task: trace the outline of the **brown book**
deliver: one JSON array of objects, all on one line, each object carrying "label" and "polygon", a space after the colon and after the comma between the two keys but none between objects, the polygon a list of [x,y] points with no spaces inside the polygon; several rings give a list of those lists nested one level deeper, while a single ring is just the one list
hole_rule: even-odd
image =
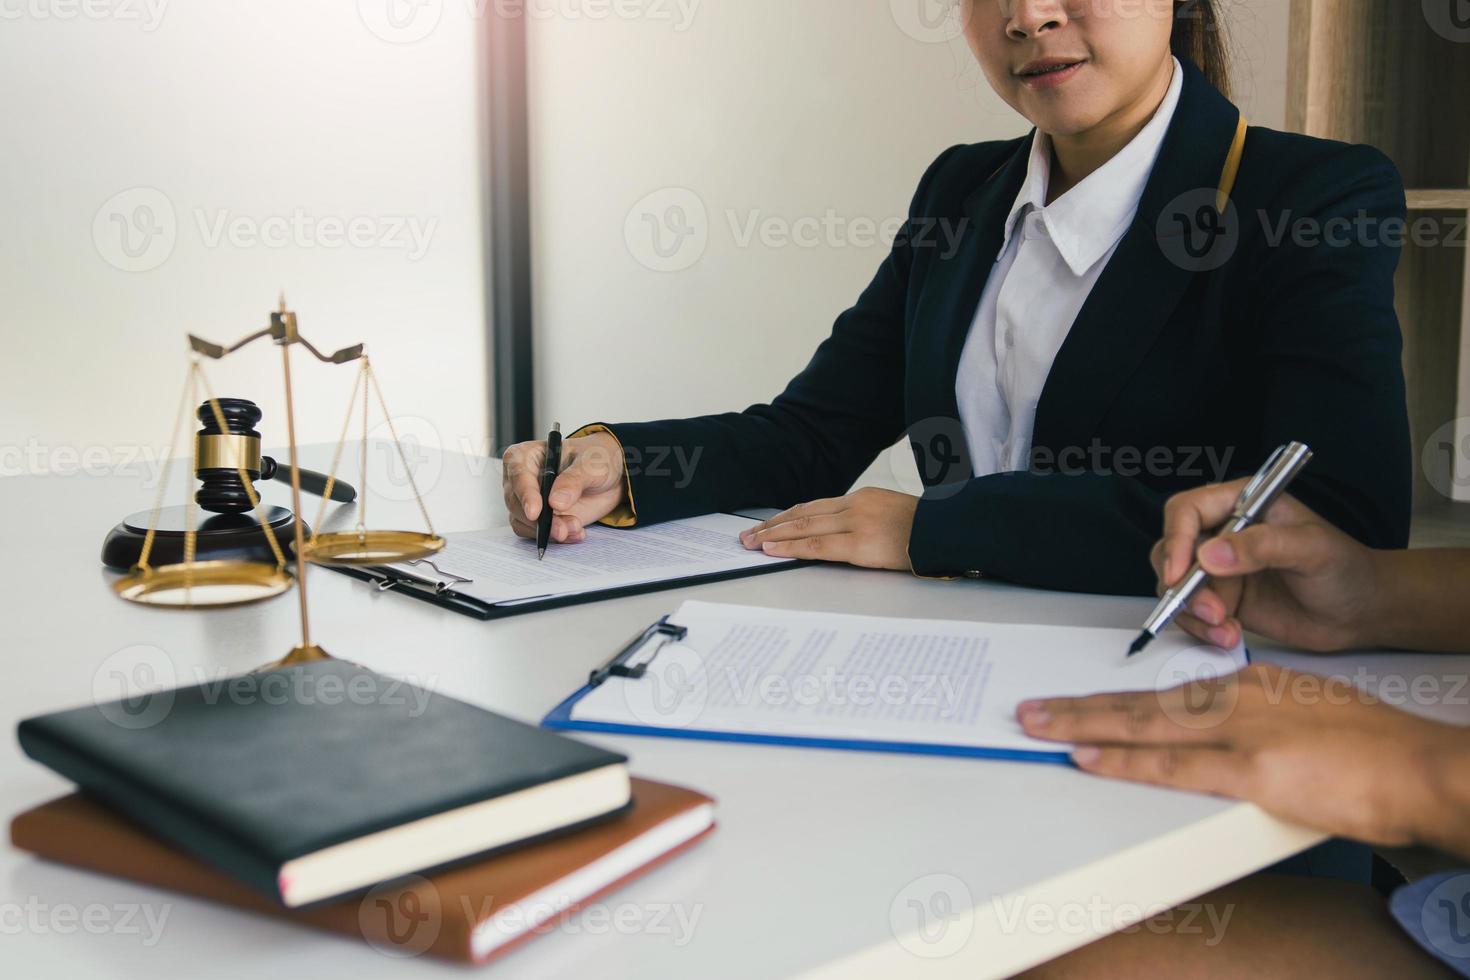
[{"label": "brown book", "polygon": [[633,778],[633,805],[625,816],[571,833],[534,843],[475,862],[378,886],[365,895],[300,909],[285,908],[258,891],[158,839],[94,800],[75,793],[20,814],[11,822],[11,841],[16,847],[56,861],[160,887],[362,939],[375,948],[399,957],[424,953],[481,964],[548,930],[548,924],[652,869],[708,834],[714,827],[714,803],[709,797],[685,788]]}]

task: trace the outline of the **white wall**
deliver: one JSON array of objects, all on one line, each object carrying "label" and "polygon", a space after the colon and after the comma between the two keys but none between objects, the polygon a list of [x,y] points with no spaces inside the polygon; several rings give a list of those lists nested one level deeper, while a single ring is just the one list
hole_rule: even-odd
[{"label": "white wall", "polygon": [[[854,300],[886,253],[886,244],[868,241],[866,224],[901,218],[925,165],[950,144],[1017,135],[1029,127],[991,93],[962,39],[943,28],[925,29],[917,12],[932,0],[692,0],[692,17],[657,18],[664,5],[632,2],[641,19],[535,20],[531,31],[538,425],[659,417],[738,408],[771,397],[805,363],[840,311]],[[1235,11],[1241,103],[1254,123],[1278,127],[1284,122],[1287,0],[1236,0]],[[741,239],[751,220],[818,221],[815,247]],[[667,262],[652,251],[647,219],[677,219],[670,206],[680,206],[694,232]],[[828,243],[826,226],[840,229]]]},{"label": "white wall", "polygon": [[[228,342],[263,324],[280,288],[300,315],[303,332],[322,348],[366,341],[393,412],[435,420],[445,441],[484,444],[487,427],[474,27],[462,3],[446,3],[438,19],[391,27],[378,0],[333,3],[263,0],[241,3],[96,0],[3,0],[0,11],[0,216],[0,331],[0,470],[75,467],[78,451],[98,460],[165,443],[184,375],[186,331]],[[278,355],[266,345],[209,368],[216,391],[262,401],[267,443],[285,442]],[[314,368],[298,357],[299,427],[304,442],[336,439],[352,369]],[[135,260],[125,254],[114,216],[162,230]],[[214,238],[221,217],[239,227]],[[341,242],[353,218],[356,244]],[[247,236],[284,233],[267,243]]]},{"label": "white wall", "polygon": [[[367,341],[395,413],[432,420],[414,431],[453,448],[483,448],[487,426],[474,45],[476,0],[391,1],[407,21],[385,21],[390,0],[186,4],[161,0],[0,0],[0,134],[0,212],[8,225],[0,240],[0,472],[73,466],[85,450],[115,457],[165,443],[184,369],[184,331],[229,341],[261,323],[281,287],[319,345]],[[778,392],[861,289],[885,252],[873,229],[902,215],[922,168],[948,144],[1018,134],[1026,126],[992,95],[962,42],[917,16],[925,0],[620,0],[617,6],[539,0],[530,21],[539,425],[735,409]],[[1280,126],[1284,110],[1286,0],[1237,0],[1243,101],[1254,122]],[[641,217],[678,202],[704,209],[707,245],[683,271],[659,271]],[[217,390],[263,401],[269,442],[282,442],[277,358],[265,347],[210,369]],[[350,372],[300,369],[302,440],[335,439]],[[305,227],[282,246],[212,235],[221,217],[258,232],[299,215]],[[123,253],[117,219],[145,219],[138,205],[151,205],[161,234],[135,261]],[[367,218],[368,245],[328,245],[308,236],[353,218]],[[739,240],[753,222],[817,235],[813,246]],[[428,249],[403,236],[383,244],[397,218],[413,222]]]}]

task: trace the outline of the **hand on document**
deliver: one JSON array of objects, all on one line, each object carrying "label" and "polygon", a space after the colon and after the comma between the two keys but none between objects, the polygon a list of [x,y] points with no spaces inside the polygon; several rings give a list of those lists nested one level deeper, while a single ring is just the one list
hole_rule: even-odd
[{"label": "hand on document", "polygon": [[919,498],[905,493],[875,488],[865,488],[842,497],[818,500],[795,506],[765,521],[741,535],[741,541],[750,550],[761,550],[772,556],[848,563],[862,567],[909,571],[912,567],[908,554],[909,541]]},{"label": "hand on document", "polygon": [[1462,765],[1465,752],[1463,730],[1410,715],[1357,690],[1350,680],[1294,673],[1272,665],[1256,665],[1235,674],[1195,681],[1169,690],[1032,701],[1021,704],[1016,712],[1026,733],[1033,738],[1078,744],[1071,757],[1083,769],[1094,774],[1249,800],[1277,816],[1329,833],[1387,847],[1421,843],[1450,844],[1425,827],[1430,814],[1443,811],[1430,796],[1436,766]]}]

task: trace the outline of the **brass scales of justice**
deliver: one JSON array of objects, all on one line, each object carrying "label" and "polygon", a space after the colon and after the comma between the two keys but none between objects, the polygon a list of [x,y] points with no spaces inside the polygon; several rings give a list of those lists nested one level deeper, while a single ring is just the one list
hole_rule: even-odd
[{"label": "brass scales of justice", "polygon": [[[296,584],[300,609],[301,642],[271,668],[330,657],[310,636],[305,562],[326,566],[379,565],[420,560],[441,551],[446,541],[435,532],[362,343],[325,355],[299,333],[296,313],[288,310],[283,296],[268,325],[226,348],[189,334],[190,356],[186,379],[170,440],[169,457],[171,461],[187,406],[197,404],[201,388],[215,426],[193,438],[191,459],[195,473],[202,468],[235,469],[275,561],[248,558],[196,559],[197,527],[193,519],[194,495],[186,498],[182,561],[156,566],[150,563],[168,481],[168,462],[161,479],[137,561],[112,587],[124,600],[157,607],[206,608],[239,605],[277,597]],[[202,359],[220,360],[263,338],[270,338],[280,348],[285,401],[294,537],[289,555],[279,540],[247,470],[260,468],[259,436],[233,433],[203,370]],[[290,351],[299,345],[324,364],[360,364],[310,537],[301,522],[301,471],[298,465]],[[427,530],[423,532],[369,529],[366,525],[366,489],[369,388],[375,396]],[[360,392],[362,413],[361,474],[364,492],[358,496],[357,524],[352,531],[320,532]]]}]

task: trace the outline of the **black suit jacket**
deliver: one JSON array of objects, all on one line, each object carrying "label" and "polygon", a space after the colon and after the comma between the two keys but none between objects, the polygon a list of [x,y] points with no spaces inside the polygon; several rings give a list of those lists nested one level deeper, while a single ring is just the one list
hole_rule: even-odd
[{"label": "black suit jacket", "polygon": [[1404,219],[1405,199],[1396,168],[1377,150],[1251,127],[1230,206],[1221,215],[1213,205],[1240,112],[1188,64],[1181,100],[1131,226],[1072,326],[1052,366],[1036,413],[1031,471],[973,477],[954,395],[960,353],[1002,242],[1003,223],[1023,181],[1032,138],[952,147],[928,168],[914,197],[908,222],[872,281],[803,370],[772,403],[703,418],[609,425],[627,453],[634,506],[640,523],[748,507],[783,506],[844,493],[878,454],[908,433],[927,490],[917,509],[908,554],[921,576],[983,574],[1034,585],[1090,592],[1150,594],[1155,582],[1148,560],[1167,497],[1182,489],[1253,472],[1276,445],[1295,439],[1310,443],[1317,455],[1292,491],[1324,517],[1370,546],[1404,547],[1410,516],[1410,452],[1393,278],[1399,254],[1391,222]]}]

